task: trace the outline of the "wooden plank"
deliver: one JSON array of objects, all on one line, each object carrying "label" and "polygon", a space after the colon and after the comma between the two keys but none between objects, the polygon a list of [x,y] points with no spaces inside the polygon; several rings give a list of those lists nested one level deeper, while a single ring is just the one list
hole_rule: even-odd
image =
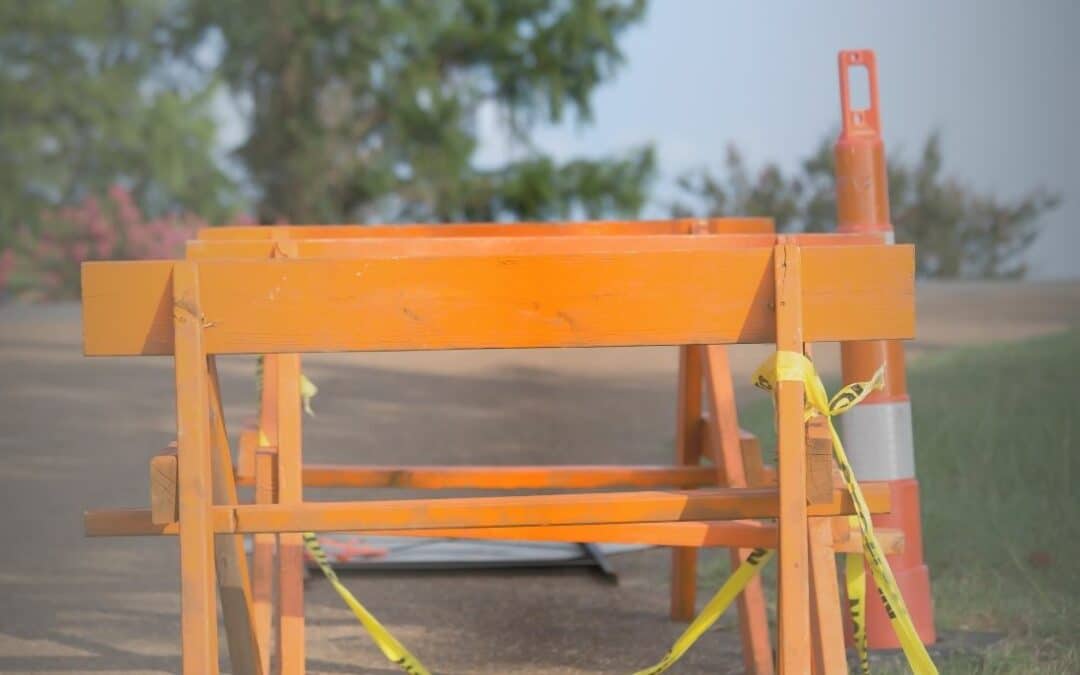
[{"label": "wooden plank", "polygon": [[834,462],[832,452],[832,437],[825,417],[816,417],[806,422],[807,474],[807,497],[809,504],[828,499],[832,490],[834,482]]},{"label": "wooden plank", "polygon": [[[779,672],[783,675],[808,672],[811,661],[808,550],[808,507],[806,497],[806,461],[804,413],[804,390],[801,382],[780,381],[775,385],[778,424],[779,530],[778,615]],[[790,244],[777,245],[775,259],[776,271],[775,275],[777,306],[776,321],[776,350],[803,353],[805,338],[803,328],[803,269],[800,249]]]},{"label": "wooden plank", "polygon": [[152,521],[156,524],[166,524],[178,520],[177,473],[177,457],[174,443],[170,452],[154,456],[150,462],[150,508],[152,516]]},{"label": "wooden plank", "polygon": [[[713,444],[713,454],[719,470],[725,477],[724,483],[727,487],[740,488],[748,485],[743,459],[735,395],[727,349],[721,346],[711,345],[705,348],[705,380],[709,403],[708,416]],[[760,576],[755,576],[736,600],[745,672],[751,675],[771,675],[775,672],[769,630],[766,600]],[[753,547],[742,544],[729,550],[730,569],[736,569],[750,554]]]},{"label": "wooden plank", "polygon": [[810,519],[809,524],[809,541],[811,586],[812,636],[812,673],[819,675],[830,675],[848,672],[840,605],[841,601],[838,585],[831,523],[826,519]]},{"label": "wooden plank", "polygon": [[[679,369],[677,391],[675,452],[677,463],[688,467],[696,465],[700,462],[701,441],[699,437],[701,429],[702,395],[702,347],[695,345],[679,347]],[[690,621],[696,612],[696,598],[698,551],[691,547],[677,547],[672,550],[669,611],[671,618],[678,621]],[[703,467],[710,475],[713,484],[717,484],[714,470]]]},{"label": "wooden plank", "polygon": [[[215,545],[216,575],[232,673],[239,675],[261,675],[265,672],[259,659],[259,647],[253,617],[253,599],[243,535],[217,535]],[[213,498],[216,505],[235,505],[239,503],[218,375],[214,357],[208,357],[207,362],[209,390],[211,458],[213,482]]]},{"label": "wooden plank", "polygon": [[759,439],[750,432],[740,429],[739,436],[740,448],[747,485],[753,487],[763,486],[769,483],[775,484],[776,479],[775,472],[771,472],[764,466],[761,447]]},{"label": "wooden plank", "polygon": [[[306,503],[299,505],[242,505],[234,509],[234,526],[237,532],[374,531],[393,529],[418,529],[555,525],[716,520],[734,520],[776,517],[778,512],[778,490],[770,488],[753,489],[708,488],[688,491],[654,491],[586,493],[547,495]],[[851,514],[851,499],[844,490],[837,488],[831,503],[810,506],[808,515],[819,516]],[[878,484],[866,484],[867,501],[873,496],[872,510],[882,508],[883,487]]]},{"label": "wooden plank", "polygon": [[[210,261],[199,263],[206,348],[211,353],[397,350],[744,343],[772,341],[776,335],[770,303],[774,301],[772,254],[768,249],[718,249],[584,254],[333,260]],[[806,281],[803,299],[807,341],[910,337],[914,333],[913,250],[904,246],[806,248]],[[83,264],[84,348],[88,355],[170,354],[171,308],[168,299],[172,262],[116,262]],[[839,272],[850,262],[854,267],[841,281]]]},{"label": "wooden plank", "polygon": [[182,672],[186,675],[213,675],[218,673],[218,645],[215,576],[213,504],[207,369],[200,308],[198,267],[192,263],[180,263],[175,266],[175,374],[177,421],[179,521],[182,525],[180,538]]},{"label": "wooden plank", "polygon": [[[776,236],[771,234],[706,235],[692,237],[662,234],[658,235],[596,236],[590,235],[567,237],[536,236],[522,237],[444,237],[331,239],[304,239],[288,242],[296,251],[295,258],[345,259],[375,257],[423,257],[543,254],[551,255],[587,253],[665,250],[769,247],[775,243]],[[270,240],[192,240],[186,243],[187,258],[194,260],[233,259],[267,259],[272,257],[283,243]]]},{"label": "wooden plank", "polygon": [[[303,483],[305,487],[332,488],[396,488],[431,490],[454,489],[491,489],[495,490],[548,489],[655,488],[664,487],[687,488],[715,485],[715,471],[710,467],[696,467],[629,465],[487,466],[481,465],[459,466],[370,466],[319,464],[306,464],[303,468]],[[239,485],[249,485],[251,481],[240,481]]]},{"label": "wooden plank", "polygon": [[[592,541],[600,543],[634,543],[669,546],[717,547],[721,546],[776,547],[776,526],[758,521],[676,521],[672,522],[588,525],[572,525],[410,530],[385,530],[380,533],[389,536],[452,537],[482,539],[517,539],[539,541]],[[112,509],[88,511],[84,515],[84,533],[91,537],[140,536],[176,536],[180,530],[176,522],[164,524],[154,523],[149,509]],[[885,555],[895,555],[903,552],[904,537],[901,530],[886,529],[875,531]],[[218,509],[214,511],[215,532],[233,532],[232,510]],[[861,537],[856,534],[841,542],[834,541],[834,550],[839,553],[857,553],[863,550]],[[270,454],[261,453],[256,463],[273,460]],[[748,530],[749,524],[766,529]]]},{"label": "wooden plank", "polygon": [[[537,236],[439,237],[404,238],[396,237],[341,239],[302,239],[288,242],[297,253],[284,257],[341,259],[364,257],[422,257],[464,255],[564,254],[610,251],[630,251],[670,250],[677,247],[689,250],[699,249],[773,247],[777,240],[777,235],[766,233],[753,234],[708,234],[691,237],[664,234],[611,236],[605,235],[583,235],[568,237]],[[263,259],[276,257],[283,242],[268,239],[230,240],[192,240],[186,243],[187,258],[194,260],[231,259]],[[861,234],[834,234],[810,233],[790,236],[801,246],[869,245],[882,243],[880,236]]]},{"label": "wooden plank", "polygon": [[617,235],[648,234],[690,234],[696,231],[712,233],[770,233],[774,231],[772,219],[767,218],[737,217],[733,218],[696,218],[650,221],[566,221],[544,222],[372,225],[306,225],[210,227],[199,230],[198,238],[203,240],[256,239],[308,239],[390,237],[407,238],[481,236],[511,237],[516,236]]},{"label": "wooden plank", "polygon": [[[296,354],[278,354],[276,396],[278,434],[277,445],[277,479],[278,495],[277,504],[284,508],[302,505],[303,499],[300,381],[300,357]],[[304,565],[302,536],[297,532],[286,532],[278,535],[278,619],[277,662],[282,673],[303,673],[305,661],[304,624],[304,594],[303,581]]]},{"label": "wooden plank", "polygon": [[[273,601],[274,557],[276,549],[276,536],[272,534],[258,534],[253,536],[252,575],[253,614],[261,667],[264,673],[270,673],[270,663],[273,622]],[[276,501],[275,473],[276,449],[260,448],[255,451],[254,461],[255,481],[255,504],[270,504]]]},{"label": "wooden plank", "polygon": [[[256,504],[271,504],[277,502],[277,449],[278,437],[277,412],[278,355],[265,355],[262,361],[257,423],[254,460],[255,480],[254,496]],[[252,575],[253,595],[253,606],[258,644],[260,649],[260,660],[265,672],[270,673],[272,637],[275,626],[273,619],[273,602],[276,573],[275,557],[277,550],[277,536],[271,532],[253,535]]]},{"label": "wooden plank", "polygon": [[[218,533],[238,533],[275,532],[265,527],[271,520],[291,517],[282,514],[294,510],[301,519],[336,520],[349,517],[348,511],[359,509],[365,516],[380,512],[379,518],[393,520],[379,524],[326,528],[322,531],[385,531],[413,527],[407,519],[412,512],[440,511],[444,505],[452,511],[464,510],[471,521],[445,520],[454,513],[441,512],[445,522],[413,529],[427,530],[452,527],[477,527],[476,523],[504,508],[529,509],[546,499],[553,499],[555,509],[574,507],[589,509],[596,503],[616,502],[615,506],[603,508],[596,517],[559,515],[552,521],[536,522],[548,516],[513,516],[517,522],[483,527],[518,527],[542,525],[578,525],[596,523],[679,522],[721,520],[707,513],[723,513],[725,520],[741,520],[737,506],[732,506],[741,496],[747,499],[746,507],[754,518],[775,518],[777,493],[776,488],[737,490],[726,488],[712,488],[704,490],[584,493],[563,495],[490,497],[472,498],[305,503],[300,509],[271,505],[265,506],[214,507],[213,518],[214,531]],[[87,536],[121,536],[176,535],[179,530],[177,524],[154,525],[149,509],[109,509],[84,512],[84,529]],[[887,513],[890,508],[890,488],[887,482],[862,482],[861,486],[872,513]],[[832,503],[809,507],[808,514],[813,517],[850,515],[852,503],[843,490],[836,489]],[[632,502],[635,509],[655,507],[663,510],[647,519],[627,520],[619,514],[619,505],[624,499]],[[682,514],[680,507],[700,508],[707,515]],[[332,513],[325,517],[311,514],[327,505]],[[245,510],[244,522],[238,520],[238,510]]]}]

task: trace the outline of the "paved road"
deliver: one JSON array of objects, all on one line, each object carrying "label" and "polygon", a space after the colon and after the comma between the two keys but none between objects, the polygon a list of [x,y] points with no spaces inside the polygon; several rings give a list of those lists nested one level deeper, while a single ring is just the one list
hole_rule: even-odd
[{"label": "paved road", "polygon": [[[166,359],[86,359],[80,356],[77,306],[0,307],[0,614],[0,672],[170,673],[178,670],[177,557],[174,539],[83,539],[80,517],[83,508],[144,505],[147,500],[146,460],[171,439],[174,427],[170,361]],[[321,386],[316,418],[305,427],[305,456],[312,461],[349,461],[361,457],[377,462],[549,462],[664,461],[671,454],[675,358],[672,348],[651,349],[330,356],[307,359],[306,370]],[[666,620],[666,551],[648,551],[614,558],[623,582],[615,588],[582,571],[349,576],[347,582],[400,638],[441,673],[626,673],[657,660],[680,628]],[[915,350],[937,349],[954,343],[1010,339],[1061,329],[1080,321],[1080,284],[930,285],[920,289],[920,337]],[[315,581],[308,593],[310,671],[391,673],[326,584]],[[678,673],[738,671],[737,642],[729,621],[692,651]],[[251,360],[239,358],[223,363],[224,390],[232,429],[250,414]],[[736,377],[742,382],[765,350],[750,348],[736,354]],[[828,370],[835,367],[835,354],[826,348],[818,356]]]}]

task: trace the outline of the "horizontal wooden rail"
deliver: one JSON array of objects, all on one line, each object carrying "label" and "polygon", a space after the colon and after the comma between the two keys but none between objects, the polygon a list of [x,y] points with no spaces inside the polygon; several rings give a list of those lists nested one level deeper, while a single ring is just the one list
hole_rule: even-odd
[{"label": "horizontal wooden rail", "polygon": [[779,236],[788,236],[802,246],[870,245],[883,243],[883,236],[876,234],[820,234],[778,235],[764,234],[728,234],[695,236],[691,242],[681,235],[627,235],[619,237],[586,235],[571,237],[530,236],[510,237],[438,237],[408,238],[300,239],[291,244],[290,255],[283,255],[279,242],[267,239],[245,240],[192,240],[186,243],[186,257],[191,260],[209,260],[223,258],[255,258],[288,257],[298,258],[421,257],[460,255],[567,254],[612,251],[646,251],[696,247],[729,248],[773,247]]},{"label": "horizontal wooden rail", "polygon": [[[775,548],[777,539],[776,524],[758,521],[683,521],[679,522],[665,522],[548,526],[537,526],[415,530],[383,530],[378,533],[383,536],[437,537],[485,540],[501,540],[638,544],[655,546]],[[178,523],[158,524],[152,522],[150,510],[142,509],[88,511],[85,517],[86,535],[91,536],[175,536],[179,530]],[[879,528],[876,532],[880,546],[887,556],[903,552],[904,539],[902,530]],[[863,547],[861,536],[855,531],[833,542],[836,552],[861,552]],[[223,511],[218,514],[219,531],[226,530],[230,514]]]},{"label": "horizontal wooden rail", "polygon": [[774,229],[772,218],[734,217],[730,218],[692,218],[650,221],[570,221],[503,223],[364,225],[306,225],[210,227],[201,229],[198,234],[199,239],[227,240],[275,239],[396,237],[405,238],[478,236],[483,237],[603,235],[722,233],[772,233]]},{"label": "horizontal wooden rail", "polygon": [[[204,346],[209,354],[699,344],[760,343],[774,341],[775,327],[772,249],[733,249],[687,237],[673,250],[556,254],[387,258],[378,257],[341,260],[220,260],[178,263],[161,261],[85,263],[82,268],[84,347],[86,355],[153,355],[173,352],[173,314],[190,310],[173,306],[171,284],[173,265],[198,265]],[[914,255],[910,245],[813,247],[802,248],[804,337],[809,342],[872,339],[907,339],[914,335]]]},{"label": "horizontal wooden rail", "polygon": [[[615,488],[689,488],[713,486],[719,482],[716,467],[699,466],[579,465],[541,466],[374,466],[307,464],[303,468],[303,483],[305,487],[332,488],[397,488],[430,490],[447,489],[592,489]],[[243,476],[238,482],[242,485],[253,485],[253,476]]]},{"label": "horizontal wooden rail", "polygon": [[[454,528],[475,528],[727,520],[777,517],[777,488],[713,488],[687,491],[647,491],[514,496],[303,503],[298,505],[247,505],[214,507],[214,526],[217,533],[261,533],[265,532],[427,530]],[[151,524],[151,534],[175,534],[175,525],[152,525],[149,510],[86,512],[85,521],[88,536],[120,535],[133,524]],[[854,512],[849,494],[838,488],[829,502],[809,506],[810,516],[846,515]],[[889,511],[889,488],[886,483],[870,482],[861,485],[870,510],[876,514]]]}]

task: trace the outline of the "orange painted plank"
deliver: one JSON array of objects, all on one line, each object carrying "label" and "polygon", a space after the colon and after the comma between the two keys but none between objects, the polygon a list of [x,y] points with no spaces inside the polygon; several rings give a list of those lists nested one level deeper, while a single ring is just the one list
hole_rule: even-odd
[{"label": "orange painted plank", "polygon": [[[705,467],[610,465],[507,466],[374,466],[307,464],[303,468],[303,483],[305,487],[333,488],[402,488],[431,490],[452,489],[559,489],[644,488],[670,487],[687,488],[715,485],[715,470]],[[240,481],[241,486],[251,481]]]},{"label": "orange painted plank", "polygon": [[[278,508],[301,506],[303,502],[302,455],[302,424],[300,392],[300,357],[296,354],[281,354],[277,357],[276,380],[277,466]],[[285,532],[278,535],[278,615],[277,662],[282,673],[303,673],[305,665],[304,590],[303,585],[304,562],[303,541],[298,532]]]},{"label": "orange painted plank", "polygon": [[[808,673],[811,663],[811,632],[809,600],[808,506],[806,496],[806,460],[803,386],[801,382],[779,381],[776,386],[779,496],[778,522],[779,526],[778,615],[779,673],[783,675]],[[782,244],[776,247],[776,350],[802,353],[804,348],[804,309],[802,286],[804,282],[802,251],[794,245]],[[843,271],[839,268],[832,272],[840,275]]]},{"label": "orange painted plank", "polygon": [[[566,237],[537,236],[517,237],[451,237],[320,239],[304,239],[288,242],[297,250],[295,255],[284,257],[341,259],[364,257],[412,257],[583,253],[613,251],[638,251],[707,248],[734,248],[767,247],[775,244],[776,236],[771,234],[748,234],[688,236],[660,234],[656,235],[627,235],[618,237],[589,235]],[[270,258],[283,243],[265,240],[191,240],[186,245],[187,259],[208,260],[228,258]]]},{"label": "orange painted plank", "polygon": [[634,234],[689,234],[697,232],[710,233],[770,233],[774,231],[773,222],[768,218],[733,218],[681,219],[650,221],[616,221],[492,223],[366,225],[308,225],[212,227],[200,229],[198,239],[216,240],[237,239],[284,239],[394,237],[409,238],[471,236],[557,236],[595,234],[615,235]]},{"label": "orange painted plank", "polygon": [[[580,254],[328,260],[207,261],[199,263],[205,343],[209,353],[399,350],[743,343],[773,340],[772,251],[765,249],[723,249]],[[913,250],[903,245],[805,248],[804,311],[807,341],[910,337],[914,334]],[[113,262],[83,264],[84,351],[89,355],[167,354],[171,352],[171,262]]]},{"label": "orange painted plank", "polygon": [[[594,524],[609,523],[728,520],[776,517],[778,510],[778,491],[772,488],[748,489],[711,488],[688,491],[651,491],[431,499],[306,503],[299,505],[243,505],[234,508],[236,532],[375,531],[394,529],[420,529]],[[810,506],[809,515],[819,516],[851,514],[851,499],[844,490],[838,488],[831,503]],[[887,485],[867,484],[867,500],[873,502],[872,510],[887,508]]]},{"label": "orange painted plank", "polygon": [[[727,487],[747,487],[747,476],[743,460],[742,443],[733,383],[727,349],[722,346],[711,345],[705,348],[705,380],[708,394],[710,439],[714,445],[712,452],[716,462],[726,475]],[[760,575],[750,580],[736,600],[745,672],[755,675],[772,675],[774,671],[772,648],[769,631],[766,601]],[[750,554],[753,547],[743,544],[729,551],[731,569],[736,569]],[[760,453],[756,460],[760,462]]]},{"label": "orange painted plank", "polygon": [[[494,255],[587,253],[600,251],[657,250],[676,248],[732,248],[773,247],[778,236],[768,233],[749,234],[737,233],[693,236],[660,234],[648,235],[581,235],[566,237],[539,236],[435,237],[380,237],[332,239],[305,238],[289,242],[296,252],[285,257],[316,258],[395,257],[423,257],[453,255]],[[279,253],[282,242],[264,238],[247,240],[192,240],[186,243],[187,259],[206,260],[229,258],[270,258]],[[882,243],[882,237],[863,234],[833,234],[812,233],[791,236],[799,245],[806,246],[872,245]]]},{"label": "orange painted plank", "polygon": [[[747,489],[715,488],[686,491],[646,491],[486,497],[305,503],[301,505],[242,505],[235,507],[215,506],[212,521],[216,533],[244,533],[296,531],[352,531],[423,530],[474,527],[513,527],[628,523],[687,522],[776,517],[778,492],[775,488]],[[149,509],[88,510],[83,516],[86,536],[176,535],[179,530],[177,524],[157,525],[152,522]],[[872,514],[889,512],[891,491],[887,482],[860,482]],[[839,487],[830,503],[809,507],[809,515],[817,517],[851,514],[851,498]],[[337,526],[357,517],[371,518],[362,525]],[[270,526],[277,521],[287,526],[278,530]],[[297,527],[301,520],[316,527]]]},{"label": "orange painted plank", "polygon": [[180,538],[182,672],[186,675],[212,675],[218,673],[218,649],[216,593],[213,485],[210,432],[208,371],[199,319],[199,279],[197,266],[191,262],[176,265],[175,280],[175,303],[177,307],[175,326],[175,385],[176,389],[179,520],[183,525]]},{"label": "orange painted plank", "polygon": [[[253,596],[243,535],[217,535],[215,544],[216,572],[223,621],[232,672],[262,675],[266,673],[259,658],[258,636],[253,617]],[[207,363],[209,388],[211,461],[214,504],[234,505],[239,503],[233,469],[233,463],[215,358],[209,357]]]},{"label": "orange painted plank", "polygon": [[[679,348],[679,369],[677,393],[675,454],[677,463],[688,467],[698,465],[702,449],[700,439],[702,403],[702,348],[696,344]],[[696,612],[696,601],[698,553],[695,547],[679,547],[672,550],[670,600],[669,609],[671,618],[680,621],[690,621]],[[713,484],[719,484],[715,468],[699,467],[710,473]]]},{"label": "orange painted plank", "polygon": [[847,672],[847,663],[842,623],[841,602],[837,579],[837,571],[833,544],[832,523],[827,519],[811,519],[809,523],[809,551],[810,559],[812,630],[812,672],[819,675],[828,675]]}]

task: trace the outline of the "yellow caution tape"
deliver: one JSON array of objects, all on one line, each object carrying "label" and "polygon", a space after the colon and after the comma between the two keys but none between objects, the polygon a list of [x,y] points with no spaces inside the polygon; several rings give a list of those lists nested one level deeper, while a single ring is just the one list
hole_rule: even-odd
[{"label": "yellow caution tape", "polygon": [[666,671],[682,657],[705,631],[713,625],[752,579],[775,553],[769,549],[757,548],[752,551],[746,559],[725,582],[701,612],[675,642],[663,659],[652,667],[637,672],[633,675],[656,675]]},{"label": "yellow caution tape", "polygon": [[[305,375],[301,373],[300,380],[300,395],[303,409],[306,414],[313,417],[314,413],[311,403],[312,399],[318,394],[318,387]],[[264,359],[263,354],[256,357],[256,388],[257,414],[261,407],[263,383]]]},{"label": "yellow caution tape", "polygon": [[[855,515],[863,540],[865,558],[895,632],[911,669],[915,675],[937,675],[937,670],[917,633],[889,565],[874,534],[870,513],[831,418],[848,410],[863,400],[874,390],[884,386],[884,366],[878,370],[870,381],[849,384],[841,389],[830,400],[813,364],[804,354],[779,350],[757,369],[753,376],[754,385],[771,392],[778,381],[794,381],[804,384],[806,403],[806,419],[822,414],[827,420],[833,443],[833,454],[855,507]],[[863,663],[865,673],[869,663]],[[849,563],[848,571],[854,566]]]},{"label": "yellow caution tape", "polygon": [[[866,609],[865,592],[865,569],[863,555],[856,553],[850,553],[845,555],[845,567],[846,587],[849,610],[849,614],[853,625],[853,641],[859,660],[861,672],[865,675],[869,675],[869,657],[867,647],[867,639],[865,613]],[[852,527],[858,527],[856,522]]]},{"label": "yellow caution tape", "polygon": [[395,664],[411,675],[430,675],[429,671],[362,605],[340,580],[331,566],[315,534],[308,532],[303,534],[305,547],[315,560],[325,576],[357,618],[389,661]]},{"label": "yellow caution tape", "polygon": [[304,412],[310,416],[314,417],[314,413],[311,405],[311,401],[318,392],[316,385],[305,375],[301,374],[300,381],[300,395]]}]

